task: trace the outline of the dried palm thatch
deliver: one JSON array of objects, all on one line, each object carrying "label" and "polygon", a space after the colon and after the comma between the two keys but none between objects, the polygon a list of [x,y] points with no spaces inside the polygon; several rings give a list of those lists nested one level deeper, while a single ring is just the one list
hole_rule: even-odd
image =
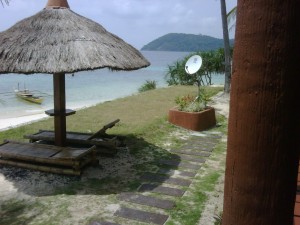
[{"label": "dried palm thatch", "polygon": [[143,57],[139,51],[115,35],[110,33],[97,23],[91,20],[77,14],[70,10],[68,7],[55,8],[57,7],[47,7],[35,15],[19,22],[9,29],[0,33],[0,73],[21,73],[25,74],[38,73],[72,73],[85,70],[92,70],[107,67],[116,70],[133,70],[148,66],[149,62]]}]

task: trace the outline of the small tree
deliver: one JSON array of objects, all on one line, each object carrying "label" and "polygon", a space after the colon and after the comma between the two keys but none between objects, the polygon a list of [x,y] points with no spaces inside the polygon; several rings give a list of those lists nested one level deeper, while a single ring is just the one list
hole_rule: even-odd
[{"label": "small tree", "polygon": [[[224,49],[217,49],[219,50],[203,52],[198,52],[191,54],[187,56],[182,60],[176,62],[172,65],[168,65],[168,70],[166,76],[166,80],[169,86],[172,85],[193,85],[195,82],[200,81],[201,85],[212,85],[212,73],[222,73],[225,71],[224,62],[225,59],[224,54]],[[191,56],[196,54],[202,56],[202,65],[201,69],[197,73],[197,75],[188,75],[185,70],[185,65],[187,61]]]},{"label": "small tree", "polygon": [[150,90],[156,89],[157,85],[157,82],[154,80],[146,80],[146,81],[138,90],[140,93],[143,92]]},{"label": "small tree", "polygon": [[192,85],[195,81],[192,76],[187,76],[187,75],[184,68],[185,66],[185,64],[188,59],[188,57],[186,57],[182,60],[176,61],[173,65],[169,65],[168,68],[166,76],[166,80],[169,86],[174,85]]}]

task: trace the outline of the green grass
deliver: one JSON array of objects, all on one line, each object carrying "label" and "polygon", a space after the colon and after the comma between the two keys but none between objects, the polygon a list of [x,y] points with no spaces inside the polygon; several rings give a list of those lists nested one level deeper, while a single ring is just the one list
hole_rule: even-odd
[{"label": "green grass", "polygon": [[[38,216],[38,214],[42,212],[43,208],[44,207],[40,204],[36,202],[31,202],[23,200],[11,200],[7,201],[4,201],[0,206],[0,224],[7,224],[12,225],[27,224],[31,222],[34,218]],[[34,209],[34,213],[31,213],[30,216],[24,216],[25,214]],[[22,223],[19,222],[22,221]]]},{"label": "green grass", "polygon": [[[104,125],[118,118],[122,121],[111,130],[111,133],[122,135],[141,135],[145,138],[153,138],[153,133],[157,132],[157,127],[153,125],[157,121],[165,120],[169,109],[175,105],[175,97],[189,93],[194,94],[197,92],[197,88],[193,86],[173,86],[175,87],[163,88],[149,91],[135,95],[103,103],[96,106],[80,110],[74,115],[67,117],[67,130],[71,131],[86,132],[95,132],[100,129]],[[40,129],[53,129],[54,125],[53,118],[47,119],[9,130],[0,132],[0,140],[8,139],[23,140],[23,135],[35,133]],[[222,90],[222,88],[214,88],[208,87],[207,92],[212,96]]]},{"label": "green grass", "polygon": [[[140,182],[137,178],[140,173],[147,171],[155,171],[158,167],[155,163],[161,159],[170,157],[171,153],[165,149],[164,144],[166,140],[172,144],[168,147],[177,148],[183,142],[170,134],[180,131],[180,129],[168,123],[167,118],[168,110],[175,105],[175,98],[180,95],[193,94],[197,93],[197,88],[192,86],[175,86],[173,87],[152,90],[135,95],[103,103],[93,107],[80,110],[74,115],[67,118],[67,130],[71,131],[86,132],[95,132],[100,129],[104,125],[118,118],[121,120],[114,128],[110,129],[108,133],[125,136],[126,143],[130,150],[130,153],[133,157],[129,172],[131,176],[128,177],[117,174],[99,179],[88,178],[88,179],[73,181],[63,187],[56,188],[51,196],[32,197],[33,200],[0,202],[1,215],[0,224],[22,224],[23,221],[28,221],[29,225],[31,220],[33,220],[32,224],[58,224],[71,215],[68,214],[68,204],[83,195],[93,199],[98,198],[99,202],[106,201],[115,203],[114,197],[116,193],[120,193],[126,191],[135,191],[140,184]],[[198,221],[207,199],[207,192],[212,191],[219,177],[223,171],[216,171],[208,165],[205,169],[205,176],[196,177],[193,182],[193,186],[187,190],[188,195],[178,199],[175,209],[169,211],[171,218],[167,224],[194,224]],[[38,122],[5,131],[0,132],[0,139],[11,139],[25,141],[23,135],[37,132],[40,129],[53,129],[53,118],[49,118]],[[227,127],[227,122],[225,118],[221,116],[217,116],[218,123],[222,125],[212,130],[226,133]],[[218,146],[211,158],[216,161],[224,152],[227,147],[223,144]],[[207,88],[207,92],[212,96],[222,90],[222,88]],[[51,202],[58,204],[55,211],[51,206]],[[110,217],[110,213],[103,214],[103,218]],[[35,218],[39,213],[44,215],[40,218]],[[97,215],[101,216],[101,209]],[[92,214],[88,219],[93,218]],[[90,204],[96,204],[94,201]]]},{"label": "green grass", "polygon": [[[207,192],[213,192],[216,185],[220,177],[224,172],[225,159],[224,154],[226,150],[226,143],[220,142],[215,148],[211,157],[210,156],[210,160],[221,165],[221,169],[217,169],[213,166],[208,163],[207,162],[199,172],[200,176],[195,177],[192,185],[187,192],[188,193],[181,198],[176,201],[176,207],[169,212],[171,217],[166,224],[167,225],[183,224],[186,225],[193,225],[197,224],[201,216],[203,210],[208,199]],[[224,120],[224,127],[226,127],[221,129],[227,129],[227,124]],[[221,130],[219,128],[214,128],[213,131]],[[201,174],[204,174],[203,177]]]},{"label": "green grass", "polygon": [[219,178],[220,174],[216,172],[213,172],[201,179],[194,180],[195,184],[195,189],[190,192],[188,196],[183,196],[180,200],[176,202],[176,207],[170,211],[171,219],[165,224],[169,225],[173,224],[196,225],[199,220],[202,211],[203,211],[207,198],[206,191],[213,191],[214,186]]}]

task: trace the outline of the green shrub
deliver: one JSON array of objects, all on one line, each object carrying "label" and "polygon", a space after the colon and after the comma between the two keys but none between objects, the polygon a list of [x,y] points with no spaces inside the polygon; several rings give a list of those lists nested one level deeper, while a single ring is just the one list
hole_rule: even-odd
[{"label": "green shrub", "polygon": [[[208,85],[212,85],[212,74],[217,73],[224,73],[225,71],[224,61],[225,61],[224,49],[217,49],[219,50],[192,53],[186,56],[184,59],[177,61],[171,65],[168,65],[167,71],[165,77],[166,81],[169,86],[174,85],[193,85],[198,80],[202,86]],[[202,65],[200,69],[196,74],[190,75],[186,73],[185,69],[185,65],[187,61],[191,56],[196,54],[200,55],[202,59]]]},{"label": "green shrub", "polygon": [[143,92],[150,90],[156,89],[157,83],[157,82],[153,80],[154,81],[146,80],[146,84],[145,82],[138,90],[140,93]]},{"label": "green shrub", "polygon": [[192,96],[188,95],[187,96],[183,96],[179,97],[176,98],[175,101],[178,106],[178,110],[180,111],[191,112],[198,112],[203,111],[206,107],[203,101],[198,101],[196,96]]},{"label": "green shrub", "polygon": [[175,102],[178,106],[178,109],[181,111],[185,111],[185,110],[188,106],[189,105],[194,101],[196,97],[195,96],[187,95],[185,96],[180,96],[176,97]]},{"label": "green shrub", "polygon": [[178,110],[182,111],[191,112],[198,112],[202,111],[207,108],[207,104],[210,99],[209,95],[206,92],[204,88],[200,88],[199,86],[199,89],[198,96],[193,96],[189,95],[178,97],[176,97],[175,102],[177,104],[178,108]]}]

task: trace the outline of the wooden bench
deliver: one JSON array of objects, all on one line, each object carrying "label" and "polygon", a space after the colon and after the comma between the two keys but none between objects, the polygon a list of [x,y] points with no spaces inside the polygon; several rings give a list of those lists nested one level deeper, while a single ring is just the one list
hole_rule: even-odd
[{"label": "wooden bench", "polygon": [[[122,142],[115,136],[113,136],[106,134],[106,130],[113,127],[117,123],[121,120],[118,119],[106,125],[94,134],[89,133],[71,132],[67,132],[66,135],[66,143],[69,144],[75,144],[92,146],[94,145],[99,148],[96,150],[103,153],[114,154],[117,152],[117,147],[121,146]],[[28,135],[24,135],[24,138],[26,138],[30,140],[30,142],[45,141],[53,143],[55,140],[55,136],[54,131],[48,130],[40,130],[40,131],[34,134]]]},{"label": "wooden bench", "polygon": [[23,143],[11,141],[6,141],[0,145],[0,164],[5,165],[15,166],[24,168],[38,170],[48,172],[63,174],[74,175],[81,175],[82,170],[84,166],[88,164],[97,162],[96,157],[95,150],[95,146],[88,148],[79,148],[61,147],[52,145],[48,145],[35,143]]}]

